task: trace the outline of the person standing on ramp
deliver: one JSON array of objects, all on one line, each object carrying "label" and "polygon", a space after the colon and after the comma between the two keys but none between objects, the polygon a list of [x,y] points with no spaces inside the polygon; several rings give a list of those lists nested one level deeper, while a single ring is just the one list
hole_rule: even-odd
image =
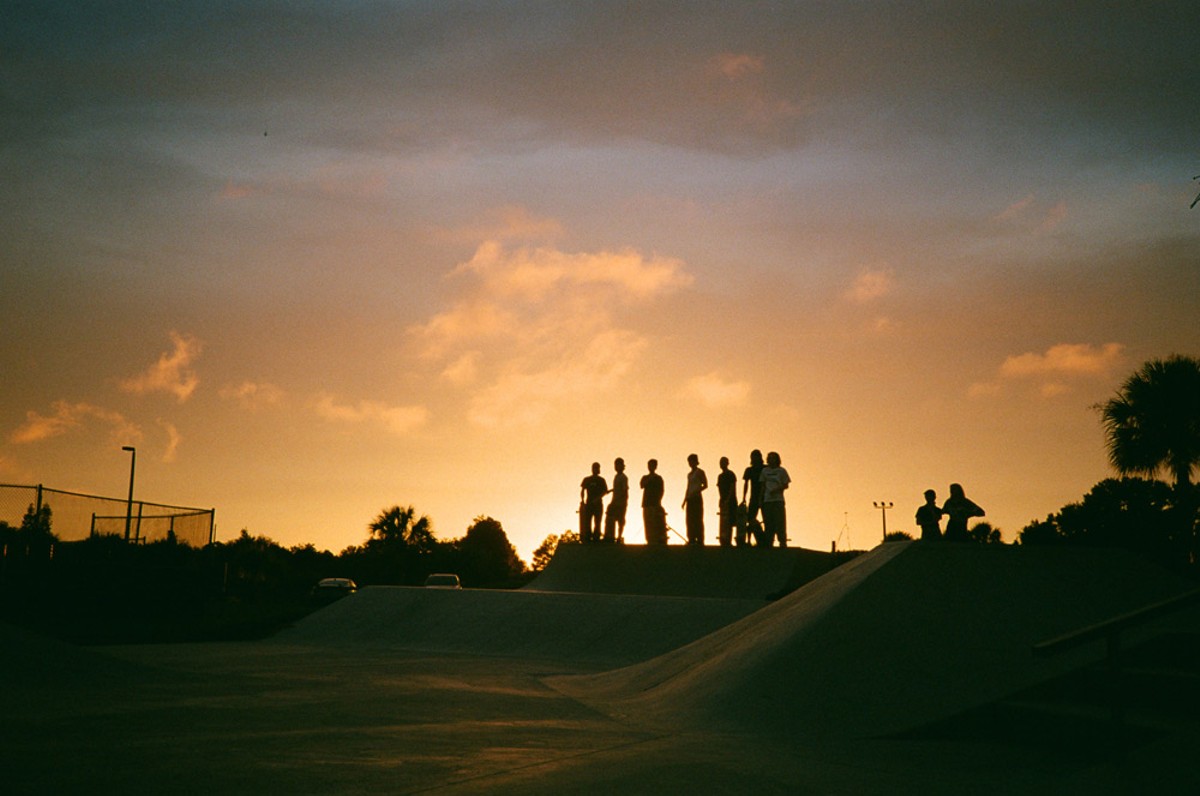
[{"label": "person standing on ramp", "polygon": [[598,462],[591,465],[591,474],[583,479],[581,483],[580,523],[581,543],[599,542],[600,538],[601,527],[604,509],[603,499],[608,490],[607,483],[600,473],[601,466]]},{"label": "person standing on ramp", "polygon": [[787,529],[784,493],[790,483],[790,476],[782,466],[780,455],[773,451],[767,454],[766,466],[761,471],[760,479],[763,485],[762,508],[767,546],[771,546],[776,539],[780,548],[787,547]]},{"label": "person standing on ramp", "polygon": [[693,453],[688,456],[688,462],[690,469],[687,478],[687,485],[684,499],[682,505],[686,513],[687,544],[703,546],[704,542],[704,517],[703,512],[704,506],[702,493],[708,486],[707,477],[704,471],[700,469],[698,455]]},{"label": "person standing on ramp", "polygon": [[742,534],[747,544],[752,537],[754,544],[760,546],[764,544],[765,538],[760,518],[760,514],[762,506],[762,488],[761,473],[764,466],[763,457],[760,450],[756,449],[750,452],[750,465],[745,469],[743,477],[742,505],[746,506],[746,514]]},{"label": "person standing on ramp", "polygon": [[929,489],[924,492],[926,502],[917,509],[915,517],[917,525],[921,530],[921,541],[936,541],[941,539],[940,523],[943,512],[936,504],[936,493],[933,489]]},{"label": "person standing on ramp", "polygon": [[615,473],[611,493],[612,497],[607,508],[604,541],[609,542],[623,542],[623,535],[625,526],[629,488],[628,477],[625,473],[625,464],[623,458],[617,458],[614,462]]},{"label": "person standing on ramp", "polygon": [[971,541],[966,524],[969,518],[986,516],[984,510],[965,496],[964,488],[959,483],[952,483],[949,487],[950,495],[943,505],[941,510],[948,518],[944,536],[945,541]]},{"label": "person standing on ramp", "polygon": [[731,547],[733,542],[734,529],[738,527],[739,545],[741,534],[738,519],[737,478],[735,473],[729,469],[729,457],[722,457],[719,461],[721,471],[718,476],[717,481],[719,500],[719,544],[723,547]]},{"label": "person standing on ramp", "polygon": [[643,491],[642,504],[644,531],[647,545],[667,545],[667,532],[665,511],[662,505],[664,493],[664,483],[662,478],[656,471],[658,463],[656,459],[650,459],[647,464],[648,473],[641,478],[640,486]]}]

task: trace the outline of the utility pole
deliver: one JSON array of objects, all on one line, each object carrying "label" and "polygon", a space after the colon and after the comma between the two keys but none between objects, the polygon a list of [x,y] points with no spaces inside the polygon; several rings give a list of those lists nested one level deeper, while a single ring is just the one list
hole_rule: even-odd
[{"label": "utility pole", "polygon": [[134,484],[136,460],[136,449],[132,446],[123,446],[121,450],[131,452],[131,459],[127,508],[124,537],[126,544],[130,541],[132,514],[132,505],[134,489]]},{"label": "utility pole", "polygon": [[887,509],[893,508],[894,504],[889,501],[880,501],[876,502],[873,502],[874,507],[881,510],[882,518],[883,540],[885,543],[887,539],[887,534],[886,513]]}]

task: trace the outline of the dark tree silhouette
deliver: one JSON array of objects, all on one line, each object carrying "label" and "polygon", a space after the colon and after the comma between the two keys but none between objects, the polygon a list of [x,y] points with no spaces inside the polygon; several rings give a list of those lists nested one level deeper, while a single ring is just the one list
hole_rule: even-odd
[{"label": "dark tree silhouette", "polygon": [[1106,479],[1098,483],[1079,502],[1066,505],[1058,513],[1047,516],[1045,520],[1032,522],[1019,533],[1018,542],[1023,545],[1062,544],[1119,547],[1138,552],[1169,566],[1179,566],[1187,562],[1189,538],[1182,534],[1175,518],[1176,491],[1165,482],[1138,478]]},{"label": "dark tree silhouette", "polygon": [[552,534],[548,535],[533,553],[530,569],[533,573],[542,571],[554,556],[559,545],[578,543],[579,539],[577,532],[567,529],[560,535]]},{"label": "dark tree silhouette", "polygon": [[559,543],[559,536],[555,534],[549,534],[533,552],[530,568],[533,572],[542,572],[553,557]]},{"label": "dark tree silhouette", "polygon": [[968,532],[970,539],[975,542],[985,544],[1002,544],[1001,531],[993,526],[990,522],[984,521],[980,521],[971,527]]},{"label": "dark tree silhouette", "polygon": [[24,554],[32,558],[45,558],[50,556],[54,545],[57,540],[52,531],[52,510],[48,504],[43,504],[37,508],[30,504],[22,519],[18,533],[19,543],[24,547]]},{"label": "dark tree silhouette", "polygon": [[478,516],[462,538],[457,544],[462,566],[460,574],[465,585],[479,587],[502,586],[523,574],[525,567],[507,537],[500,522],[488,516]]},{"label": "dark tree silhouette", "polygon": [[1181,532],[1189,538],[1193,558],[1196,553],[1194,524],[1197,509],[1191,478],[1192,470],[1200,465],[1200,359],[1176,355],[1165,359],[1148,361],[1125,381],[1117,395],[1100,406],[1110,462],[1120,475],[1144,475],[1153,477],[1161,471],[1169,472],[1174,484],[1176,508]]},{"label": "dark tree silhouette", "polygon": [[364,546],[344,549],[339,557],[346,569],[347,574],[361,584],[402,584],[415,585],[421,583],[434,566],[439,565],[446,545],[440,544],[434,535],[431,521],[426,515],[419,515],[414,507],[395,505],[382,511],[367,527],[370,535]]},{"label": "dark tree silhouette", "polygon": [[48,538],[52,537],[52,510],[48,504],[44,504],[37,508],[30,504],[21,521],[20,532],[31,537]]},{"label": "dark tree silhouette", "polygon": [[432,551],[436,543],[433,533],[430,519],[425,515],[417,516],[415,508],[411,506],[403,507],[397,505],[384,510],[368,526],[371,536],[368,546],[375,542],[384,546],[401,545],[413,548],[419,551]]},{"label": "dark tree silhouette", "polygon": [[1055,515],[1051,514],[1041,521],[1034,520],[1018,533],[1016,543],[1020,545],[1042,545],[1059,544],[1065,541],[1065,537],[1060,531]]}]

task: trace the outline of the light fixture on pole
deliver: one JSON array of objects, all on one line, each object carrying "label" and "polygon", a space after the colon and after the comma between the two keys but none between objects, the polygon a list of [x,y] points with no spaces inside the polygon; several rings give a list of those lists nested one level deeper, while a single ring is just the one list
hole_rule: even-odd
[{"label": "light fixture on pole", "polygon": [[130,539],[132,514],[132,506],[134,487],[134,483],[136,460],[136,449],[132,446],[123,446],[121,450],[131,452],[131,459],[129,483],[129,487],[125,525],[124,539],[128,543]]},{"label": "light fixture on pole", "polygon": [[882,517],[883,541],[887,542],[887,534],[886,513],[887,509],[893,508],[894,504],[889,501],[880,501],[878,502],[873,502],[874,507],[881,510]]}]

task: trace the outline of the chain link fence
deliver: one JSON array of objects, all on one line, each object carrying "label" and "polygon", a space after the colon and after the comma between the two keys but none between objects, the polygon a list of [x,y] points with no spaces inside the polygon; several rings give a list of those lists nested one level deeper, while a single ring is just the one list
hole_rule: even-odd
[{"label": "chain link fence", "polygon": [[51,513],[51,532],[61,541],[79,541],[93,535],[116,535],[135,543],[155,542],[171,538],[194,547],[202,547],[213,542],[215,510],[176,506],[137,500],[132,501],[57,490],[38,485],[32,486],[0,484],[0,520],[17,529],[30,508],[36,511],[48,506]]}]

